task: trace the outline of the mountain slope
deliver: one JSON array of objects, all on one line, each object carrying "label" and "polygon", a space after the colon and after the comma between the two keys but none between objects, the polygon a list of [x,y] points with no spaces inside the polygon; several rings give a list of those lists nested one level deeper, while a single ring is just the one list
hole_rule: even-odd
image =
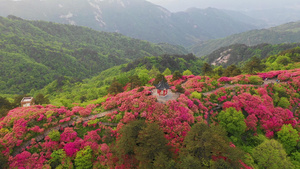
[{"label": "mountain slope", "polygon": [[252,57],[255,56],[261,59],[267,58],[268,56],[272,55],[276,55],[280,52],[285,50],[294,48],[300,46],[300,43],[288,44],[282,44],[274,45],[263,43],[265,44],[261,44],[253,46],[249,46],[242,44],[236,44],[225,47],[220,48],[216,50],[210,54],[205,56],[204,59],[209,63],[213,65],[226,67],[233,64],[236,65],[241,65],[247,61]]},{"label": "mountain slope", "polygon": [[210,40],[196,45],[189,50],[194,53],[196,54],[194,55],[201,56],[206,55],[221,47],[228,46],[234,44],[245,44],[250,46],[257,45],[263,43],[275,44],[288,43],[300,42],[300,22],[293,22],[271,28],[268,29],[254,30],[238,34],[232,35],[222,39]]},{"label": "mountain slope", "polygon": [[184,54],[186,51],[179,47],[163,44],[163,46],[152,44],[148,42],[129,38],[116,33],[108,33],[95,31],[91,29],[77,26],[57,24],[39,21],[28,21],[12,16],[8,18],[0,18],[0,70],[1,74],[0,79],[0,93],[24,93],[28,92],[32,89],[38,89],[58,78],[62,76],[69,76],[77,79],[83,79],[99,73],[104,70],[113,66],[123,64],[140,57],[161,55],[167,53],[180,53]]},{"label": "mountain slope", "polygon": [[41,20],[85,26],[98,30],[113,32],[118,32],[131,37],[146,40],[153,42],[165,42],[177,45],[189,46],[201,41],[211,39],[224,37],[233,34],[257,28],[256,22],[259,22],[238,12],[239,17],[220,10],[211,8],[205,9],[190,9],[184,12],[173,13],[159,6],[153,4],[144,0],[66,0],[62,1],[58,0],[45,0],[41,1],[31,0],[20,0],[16,1],[6,0],[0,1],[0,15],[5,16],[12,14],[26,19]]}]

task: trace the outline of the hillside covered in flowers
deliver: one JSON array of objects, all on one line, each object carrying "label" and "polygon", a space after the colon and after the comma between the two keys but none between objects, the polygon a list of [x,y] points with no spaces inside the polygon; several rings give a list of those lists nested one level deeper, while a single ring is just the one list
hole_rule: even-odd
[{"label": "hillside covered in flowers", "polygon": [[180,169],[195,168],[300,168],[300,160],[299,126],[300,106],[300,69],[293,69],[289,70],[281,70],[230,77],[211,78],[207,76],[184,75],[177,78],[173,75],[165,76],[173,93],[178,93],[179,97],[175,100],[170,100],[163,103],[157,102],[157,97],[151,94],[154,78],[145,86],[128,89],[123,92],[114,95],[110,94],[93,102],[86,106],[75,104],[71,107],[60,107],[52,105],[38,105],[10,110],[8,114],[0,119],[0,168],[142,168],[176,168]]}]

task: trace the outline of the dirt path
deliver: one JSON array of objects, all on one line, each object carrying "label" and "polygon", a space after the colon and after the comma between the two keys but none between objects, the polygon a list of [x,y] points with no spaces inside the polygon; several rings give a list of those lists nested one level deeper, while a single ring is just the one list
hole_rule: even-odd
[{"label": "dirt path", "polygon": [[[85,117],[81,118],[77,116],[70,121],[65,123],[60,124],[56,126],[46,129],[43,134],[40,135],[35,137],[36,142],[40,142],[41,141],[53,130],[58,130],[61,128],[65,128],[73,125],[74,122],[85,122],[90,120],[94,118],[99,118],[103,117],[108,114],[118,110],[119,109],[114,109],[94,115],[92,115]],[[16,155],[21,153],[22,150],[26,148],[26,147],[31,145],[32,141],[31,140],[27,140],[29,141],[24,142],[21,146],[16,148],[12,154],[12,156],[16,156]],[[99,122],[100,124],[110,126],[115,126],[118,124],[112,123],[105,123]]]}]

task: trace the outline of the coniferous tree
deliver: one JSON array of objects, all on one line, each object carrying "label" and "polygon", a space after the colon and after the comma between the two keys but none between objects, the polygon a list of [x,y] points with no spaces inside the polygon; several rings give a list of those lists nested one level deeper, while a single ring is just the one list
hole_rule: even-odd
[{"label": "coniferous tree", "polygon": [[39,104],[40,105],[45,104],[49,104],[50,103],[49,99],[44,96],[43,94],[39,93],[35,98],[35,104]]},{"label": "coniferous tree", "polygon": [[180,79],[182,76],[182,74],[178,71],[174,71],[173,75],[172,80],[173,81]]},{"label": "coniferous tree", "polygon": [[154,82],[153,80],[153,85],[157,85],[160,81],[165,80],[163,81],[167,81],[164,75],[162,74],[157,74],[157,77],[156,75]]},{"label": "coniferous tree", "polygon": [[206,62],[205,62],[202,68],[202,71],[204,75],[204,80],[205,78],[205,77],[207,74],[208,73],[212,72],[212,68],[211,65]]},{"label": "coniferous tree", "polygon": [[115,79],[114,79],[112,83],[108,89],[108,93],[113,94],[117,94],[124,91],[122,84],[120,83]]},{"label": "coniferous tree", "polygon": [[247,73],[251,74],[255,72],[256,71],[261,71],[263,70],[265,66],[263,65],[261,61],[258,57],[255,56],[251,58],[251,60],[246,63],[244,67],[244,71]]}]

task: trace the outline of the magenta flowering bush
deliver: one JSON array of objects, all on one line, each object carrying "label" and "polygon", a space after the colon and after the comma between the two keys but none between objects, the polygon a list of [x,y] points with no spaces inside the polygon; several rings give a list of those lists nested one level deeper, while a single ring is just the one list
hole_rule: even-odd
[{"label": "magenta flowering bush", "polygon": [[[102,103],[101,108],[97,105],[90,105],[86,107],[75,106],[70,110],[64,107],[46,106],[34,106],[26,108],[17,108],[10,111],[8,115],[0,120],[0,151],[9,158],[8,162],[11,168],[24,168],[28,167],[47,168],[62,162],[53,162],[55,154],[60,156],[56,159],[62,159],[66,168],[76,167],[75,159],[79,152],[90,146],[92,152],[92,163],[95,168],[132,168],[134,164],[138,164],[137,158],[125,157],[122,162],[114,151],[116,141],[121,137],[118,132],[124,125],[138,119],[142,119],[147,123],[157,123],[163,132],[174,158],[178,160],[180,151],[184,145],[185,138],[194,123],[205,123],[209,125],[219,125],[218,115],[220,111],[232,107],[243,112],[247,128],[245,132],[250,136],[262,133],[269,138],[276,138],[277,133],[284,124],[290,124],[295,128],[299,127],[300,101],[300,68],[288,71],[275,71],[264,73],[257,73],[259,77],[286,79],[283,83],[264,85],[251,85],[247,84],[241,85],[237,83],[248,83],[247,80],[250,75],[241,75],[234,77],[221,77],[217,81],[208,77],[204,80],[202,76],[185,76],[181,79],[171,82],[172,85],[179,84],[186,90],[185,94],[181,94],[176,100],[169,100],[165,104],[157,102],[156,96],[151,95],[151,91],[155,87],[144,87],[145,91],[139,92],[135,89],[114,95],[108,95],[106,101]],[[60,125],[56,130],[58,138],[51,140],[49,136],[38,139],[48,130]],[[286,108],[278,107],[278,100],[283,96],[291,104]],[[92,116],[100,109],[110,110],[103,118]],[[32,141],[20,153],[13,155],[17,148],[26,144],[28,140]],[[103,126],[104,122],[110,122],[114,127]],[[194,91],[198,91],[199,97],[191,97]],[[239,144],[228,144],[234,148],[239,148]],[[240,162],[245,168],[249,168],[248,163]],[[232,82],[232,85],[224,84]],[[169,76],[168,81],[173,77]]]}]

